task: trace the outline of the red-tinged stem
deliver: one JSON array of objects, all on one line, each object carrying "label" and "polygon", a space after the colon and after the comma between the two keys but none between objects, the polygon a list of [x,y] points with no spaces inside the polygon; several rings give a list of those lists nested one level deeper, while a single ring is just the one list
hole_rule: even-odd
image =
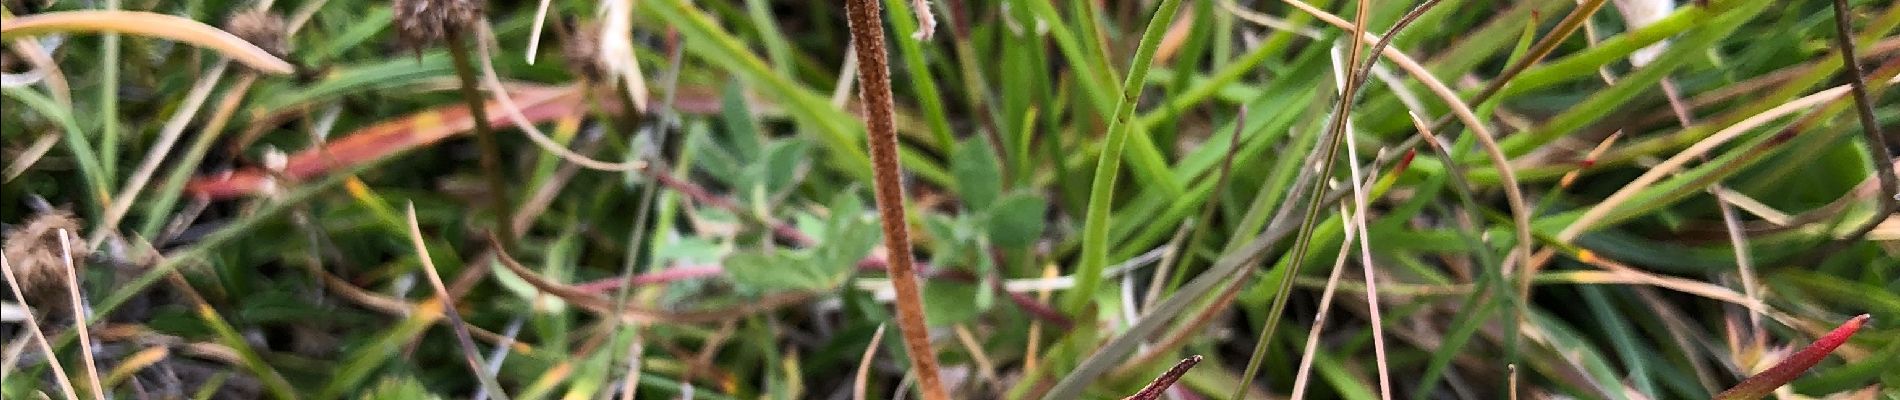
[{"label": "red-tinged stem", "polygon": [[1202,356],[1194,355],[1181,361],[1135,394],[1127,397],[1122,400],[1153,400],[1161,398],[1165,391],[1181,378],[1194,366],[1202,360]]},{"label": "red-tinged stem", "polygon": [[1863,314],[1849,320],[1804,348],[1765,371],[1750,377],[1733,387],[1713,397],[1714,400],[1749,400],[1762,398],[1768,395],[1774,390],[1790,382],[1817,364],[1856,333],[1871,316]]}]

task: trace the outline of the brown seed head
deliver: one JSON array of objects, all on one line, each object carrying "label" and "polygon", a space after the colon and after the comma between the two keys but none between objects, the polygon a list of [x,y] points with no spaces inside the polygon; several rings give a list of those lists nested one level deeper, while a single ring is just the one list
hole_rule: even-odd
[{"label": "brown seed head", "polygon": [[233,34],[262,49],[274,56],[281,58],[287,55],[289,48],[284,19],[278,15],[262,9],[253,9],[246,11],[242,11],[232,15],[225,25],[225,29]]},{"label": "brown seed head", "polygon": [[394,19],[401,43],[404,47],[414,50],[419,50],[444,39],[452,29],[461,30],[472,26],[484,12],[482,0],[396,0],[394,6]]},{"label": "brown seed head", "polygon": [[563,44],[562,54],[570,70],[578,77],[598,82],[607,76],[608,69],[601,56],[600,45],[600,26],[596,23],[585,23],[578,26]]},{"label": "brown seed head", "polygon": [[[18,284],[28,303],[36,309],[52,311],[57,310],[62,311],[70,308],[65,282],[67,271],[59,236],[62,228],[68,233],[75,266],[83,266],[88,253],[86,244],[78,235],[81,223],[71,211],[60,209],[54,209],[36,215],[23,224],[4,234],[4,254],[18,280]],[[75,274],[82,280],[85,274]]]}]

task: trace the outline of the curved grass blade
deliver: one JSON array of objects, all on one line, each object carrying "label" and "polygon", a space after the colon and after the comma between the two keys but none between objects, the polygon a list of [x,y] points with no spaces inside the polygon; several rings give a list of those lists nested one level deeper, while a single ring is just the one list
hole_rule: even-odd
[{"label": "curved grass blade", "polygon": [[0,41],[42,34],[65,32],[108,32],[153,37],[183,42],[218,51],[259,71],[275,74],[289,74],[295,71],[293,66],[258,47],[230,33],[184,17],[149,12],[89,10],[56,12],[11,18],[0,29]]},{"label": "curved grass blade", "polygon": [[1712,400],[1747,400],[1763,398],[1770,394],[1773,390],[1790,382],[1817,364],[1834,350],[1844,343],[1862,327],[1871,316],[1863,314],[1849,320],[1817,340],[1812,344],[1764,371],[1748,378],[1735,386],[1716,395]]}]

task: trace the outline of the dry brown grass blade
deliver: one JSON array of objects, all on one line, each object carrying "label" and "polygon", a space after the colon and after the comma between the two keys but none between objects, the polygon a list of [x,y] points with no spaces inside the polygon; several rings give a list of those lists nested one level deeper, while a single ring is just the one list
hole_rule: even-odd
[{"label": "dry brown grass blade", "polygon": [[852,391],[854,400],[864,400],[868,398],[866,394],[871,365],[877,353],[886,329],[887,324],[879,324],[860,359],[853,383]]},{"label": "dry brown grass blade", "polygon": [[104,400],[106,386],[102,386],[93,352],[91,335],[87,325],[87,307],[83,301],[79,284],[80,273],[74,260],[71,240],[72,232],[60,228],[58,235],[66,273],[63,277],[67,287],[66,291],[70,300],[75,323],[74,328],[78,334],[80,346],[91,394],[98,400]]},{"label": "dry brown grass blade", "polygon": [[218,51],[259,71],[274,74],[289,74],[295,71],[293,66],[262,49],[230,33],[188,18],[150,12],[124,11],[84,10],[46,13],[9,18],[0,30],[0,40],[8,40],[49,33],[72,32],[108,32],[160,38],[187,43]]},{"label": "dry brown grass blade", "polygon": [[1591,228],[1619,206],[1635,197],[1637,193],[1662,179],[1669,174],[1679,170],[1690,162],[1717,149],[1720,145],[1781,117],[1803,111],[1840,98],[1848,93],[1849,87],[1843,85],[1821,91],[1773,108],[1738,122],[1700,141],[1658,165],[1649,169],[1641,176],[1602,201],[1594,205],[1556,236],[1559,240],[1568,241],[1573,240]]},{"label": "dry brown grass blade", "polygon": [[455,300],[440,276],[429,253],[417,219],[414,204],[410,203],[406,208],[406,220],[410,241],[424,270],[428,282],[435,290],[443,306],[443,310],[449,321],[470,372],[475,375],[490,395],[503,400],[509,399],[503,390],[496,382],[493,376],[485,374],[479,351],[470,336],[468,326],[457,309]]},{"label": "dry brown grass blade", "polygon": [[63,107],[71,108],[72,104],[70,84],[63,71],[52,58],[48,51],[35,40],[15,40],[7,43],[14,51],[28,62],[35,69],[27,74],[38,74],[39,83],[44,83],[52,99],[59,105]]},{"label": "dry brown grass blade", "polygon": [[26,325],[49,363],[59,385],[68,400],[77,400],[76,391],[45,335],[43,330],[37,318],[31,310],[21,287],[21,282],[7,259],[4,255],[0,255],[0,272],[3,272],[8,286],[11,290],[16,303],[30,310],[25,314]]}]

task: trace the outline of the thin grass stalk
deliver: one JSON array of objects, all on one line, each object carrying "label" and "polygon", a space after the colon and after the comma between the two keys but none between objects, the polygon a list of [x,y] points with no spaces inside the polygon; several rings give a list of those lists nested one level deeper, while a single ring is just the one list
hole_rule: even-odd
[{"label": "thin grass stalk", "polygon": [[1122,154],[1130,135],[1134,110],[1143,90],[1146,77],[1158,43],[1178,10],[1179,0],[1162,0],[1145,30],[1136,51],[1117,106],[1106,130],[1107,138],[1094,170],[1087,208],[1085,212],[1080,266],[1076,271],[1077,283],[1074,293],[1066,299],[1064,312],[1088,320],[1084,314],[1102,281],[1102,273],[1107,263],[1109,242],[1108,237],[1114,187],[1119,173]]},{"label": "thin grass stalk", "polygon": [[[1417,132],[1419,137],[1446,166],[1446,176],[1465,213],[1459,216],[1467,223],[1460,223],[1461,236],[1470,248],[1482,248],[1483,244],[1478,239],[1476,229],[1467,222],[1478,218],[1469,214],[1479,207],[1464,167],[1456,162],[1447,148],[1448,144],[1436,136],[1421,116],[1408,111],[1408,116]],[[1472,305],[1479,305],[1478,312],[1467,314],[1467,318],[1485,318],[1498,305],[1506,306],[1506,313],[1514,313],[1523,305],[1518,303],[1519,297],[1504,289],[1511,287],[1503,283],[1501,264],[1494,262],[1489,252],[1477,251],[1472,253],[1481,267],[1480,281],[1474,289],[1473,297],[1468,298],[1461,309],[1472,309]],[[1416,393],[1431,393],[1438,382],[1439,378],[1456,353],[1441,351],[1434,354],[1420,379],[1421,383]],[[1464,330],[1455,329],[1448,335],[1444,343],[1459,343],[1451,347],[1460,346],[1474,333],[1480,322],[1470,321]],[[1501,290],[1493,295],[1494,301],[1482,305],[1476,304],[1486,290]],[[1504,336],[1506,349],[1515,345],[1517,334]],[[1507,331],[1514,331],[1511,327],[1507,326]],[[1506,361],[1511,359],[1507,354]]]},{"label": "thin grass stalk", "polygon": [[78,400],[75,388],[56,355],[54,347],[46,337],[37,317],[31,310],[21,287],[21,283],[8,260],[4,255],[0,255],[0,272],[4,272],[7,284],[13,295],[13,300],[23,308],[29,308],[24,316],[27,329],[34,337],[45,357],[66,399],[71,400]]},{"label": "thin grass stalk", "polygon": [[[1247,367],[1230,399],[1244,399],[1269,350],[1269,346],[1289,298],[1292,284],[1305,260],[1322,202],[1324,190],[1315,190],[1310,198],[1300,224],[1292,251],[1292,263],[1283,274],[1263,329],[1257,339]],[[1314,178],[1318,183],[1330,178],[1338,151],[1346,131],[1346,123],[1359,90],[1369,77],[1370,66],[1378,59],[1373,58],[1347,78],[1328,126],[1329,137],[1325,141],[1319,166],[1321,172]],[[1352,29],[1348,65],[1357,66],[1366,37],[1365,18],[1369,11],[1367,0],[1360,0]],[[1397,34],[1436,4],[1437,0],[1429,0],[1415,7],[1398,21],[1372,48],[1371,54],[1381,54]]]},{"label": "thin grass stalk", "polygon": [[70,152],[86,184],[87,198],[93,205],[94,215],[106,205],[111,203],[109,184],[97,162],[96,152],[68,108],[57,105],[55,101],[32,89],[8,87],[0,90],[7,97],[17,100],[47,118],[56,121],[63,131],[65,146]]},{"label": "thin grass stalk", "polygon": [[91,334],[86,319],[86,309],[78,282],[80,273],[72,255],[71,232],[61,228],[58,232],[62,255],[67,274],[65,278],[75,323],[74,328],[79,337],[82,356],[93,396],[96,400],[104,400],[106,388],[101,383],[91,343]]},{"label": "thin grass stalk", "polygon": [[479,91],[478,76],[474,69],[467,41],[463,37],[463,27],[457,26],[446,30],[445,46],[451,55],[453,65],[460,82],[460,92],[468,107],[481,153],[480,162],[488,188],[495,227],[504,245],[512,248],[517,238],[508,220],[513,213],[504,178],[501,155],[493,130],[489,125],[483,98]]},{"label": "thin grass stalk", "polygon": [[[616,291],[614,299],[614,315],[624,314],[637,271],[652,268],[654,246],[650,243],[654,230],[659,229],[651,220],[657,211],[654,206],[661,186],[658,180],[650,180],[642,187],[636,209],[637,215],[632,225],[633,232],[628,242],[629,254],[622,267],[623,285]],[[674,46],[668,71],[665,76],[665,92],[661,105],[656,111],[659,115],[658,122],[652,131],[654,145],[662,147],[657,153],[663,153],[674,104],[677,98],[678,83],[683,57],[681,46]],[[632,337],[628,349],[629,363],[622,392],[622,399],[631,399],[637,388],[640,362],[637,357],[642,345],[639,323],[622,323],[614,326],[624,326],[631,330]],[[639,114],[628,113],[628,128],[637,129]],[[629,163],[639,162],[639,152],[633,150],[628,157]],[[610,366],[614,365],[616,354],[610,353],[605,363]]]},{"label": "thin grass stalk", "polygon": [[888,271],[896,292],[895,304],[900,331],[912,365],[912,371],[919,376],[918,390],[925,400],[946,400],[950,398],[941,381],[936,354],[931,345],[919,281],[914,266],[905,212],[905,201],[894,121],[892,93],[880,6],[877,0],[846,0],[845,9],[856,57],[859,61],[860,101],[863,106],[874,182],[875,202],[879,212],[885,247],[889,255]]},{"label": "thin grass stalk", "polygon": [[156,143],[152,145],[144,159],[108,208],[98,227],[87,240],[94,246],[99,246],[106,235],[112,232],[131,207],[135,200],[146,187],[162,161],[169,154],[186,127],[196,115],[223,76],[230,60],[224,59],[216,62],[190,90],[183,102],[161,129]]},{"label": "thin grass stalk", "polygon": [[[1339,251],[1322,291],[1315,315],[1307,336],[1304,349],[1300,358],[1289,398],[1298,399],[1304,398],[1314,360],[1319,353],[1318,344],[1320,336],[1328,320],[1329,312],[1344,270],[1343,266],[1349,257],[1350,249],[1354,245],[1358,235],[1355,229],[1348,228],[1343,230],[1343,237]],[[1357,215],[1342,204],[1339,210],[1342,216],[1352,216]],[[1375,292],[1368,288],[1367,293]]]},{"label": "thin grass stalk", "polygon": [[[1171,292],[1179,287],[1185,278],[1187,269],[1194,259],[1193,251],[1209,232],[1213,230],[1211,222],[1215,211],[1226,196],[1233,162],[1240,150],[1241,145],[1240,138],[1244,129],[1248,111],[1248,107],[1242,106],[1234,118],[1234,128],[1228,142],[1229,150],[1224,157],[1210,197],[1196,221],[1198,226],[1187,241],[1186,246],[1180,251],[1183,255],[1174,267],[1174,273],[1169,279],[1166,289]],[[1160,297],[1161,291],[1156,287],[1151,287],[1143,310],[1151,310],[1155,301]]]},{"label": "thin grass stalk", "polygon": [[460,317],[455,300],[441,278],[428,251],[417,220],[414,202],[407,204],[406,217],[409,239],[424,269],[428,282],[436,291],[444,313],[448,319],[465,361],[470,369],[488,394],[497,399],[505,400],[509,399],[494,377],[484,372],[484,365],[479,348],[475,346],[467,328],[465,321]]},{"label": "thin grass stalk", "polygon": [[[235,353],[237,359],[235,363],[247,370],[260,381],[265,393],[274,398],[290,400],[299,398],[298,393],[285,378],[266,362],[261,356],[221,314],[174,268],[167,271],[163,276],[172,287],[180,293],[196,317],[212,332],[212,336]],[[108,315],[104,311],[97,315]]]},{"label": "thin grass stalk", "polygon": [[188,181],[193,177],[194,172],[206,156],[223,129],[229,121],[250,88],[257,80],[258,74],[251,71],[245,71],[223,92],[223,99],[214,110],[209,120],[167,177],[162,186],[158,188],[157,197],[147,207],[147,214],[138,231],[140,236],[150,238],[157,236],[172,208],[177,202]]},{"label": "thin grass stalk", "polygon": [[[102,55],[101,74],[99,88],[100,115],[94,118],[99,118],[101,125],[101,145],[99,162],[106,180],[111,182],[116,175],[120,143],[119,110],[119,95],[121,40],[119,33],[107,33],[102,36],[101,49]],[[116,11],[120,9],[120,0],[105,0],[105,10]]]},{"label": "thin grass stalk", "polygon": [[1858,62],[1852,29],[1851,8],[1845,0],[1833,0],[1837,45],[1850,82],[1850,90],[1863,132],[1863,136],[1871,154],[1875,155],[1874,169],[1879,181],[1879,197],[1875,199],[1877,206],[1873,218],[1865,222],[1846,237],[1838,238],[1814,254],[1824,255],[1836,253],[1839,249],[1858,241],[1886,220],[1886,216],[1893,213],[1900,200],[1900,180],[1891,164],[1894,156],[1888,147],[1888,143],[1873,109],[1873,102],[1867,88],[1866,76]]},{"label": "thin grass stalk", "polygon": [[860,358],[853,381],[852,392],[854,400],[863,400],[868,399],[866,394],[873,361],[878,350],[888,324],[879,324]]},{"label": "thin grass stalk", "polygon": [[646,166],[644,161],[636,159],[617,163],[598,160],[576,152],[556,142],[532,123],[506,89],[494,67],[490,47],[497,44],[492,25],[485,18],[477,27],[480,40],[476,45],[478,55],[480,59],[482,82],[506,117],[536,145],[563,160],[589,169],[616,172],[632,171]]},{"label": "thin grass stalk", "polygon": [[[1383,320],[1379,303],[1375,266],[1372,261],[1370,246],[1370,235],[1366,222],[1368,210],[1367,190],[1360,185],[1362,175],[1358,161],[1348,157],[1347,162],[1350,180],[1348,182],[1354,209],[1351,219],[1341,214],[1342,220],[1351,222],[1343,229],[1348,230],[1358,229],[1361,236],[1359,243],[1360,261],[1367,290],[1366,294],[1380,393],[1382,400],[1391,400],[1391,384],[1384,337]],[[1349,155],[1358,153],[1357,144],[1353,134],[1354,129],[1350,119],[1346,117],[1344,134],[1345,142]],[[1377,61],[1374,57],[1367,65]],[[1342,251],[1341,258],[1347,255]],[[1292,281],[1290,275],[1286,281]]]}]

